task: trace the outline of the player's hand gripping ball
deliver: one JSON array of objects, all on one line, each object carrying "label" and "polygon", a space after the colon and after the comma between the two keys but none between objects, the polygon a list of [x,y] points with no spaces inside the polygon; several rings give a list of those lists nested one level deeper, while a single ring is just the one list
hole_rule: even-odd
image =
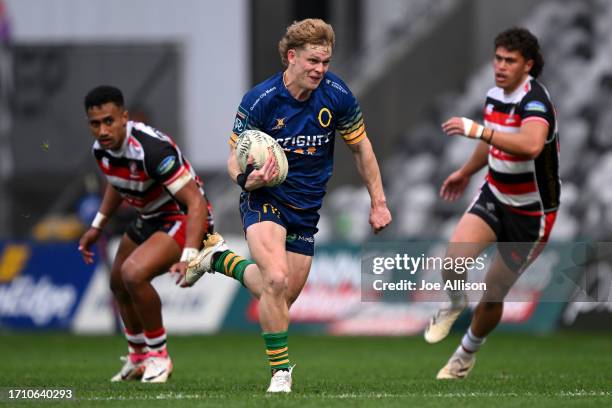
[{"label": "player's hand gripping ball", "polygon": [[246,167],[249,155],[253,157],[254,161],[253,164],[256,169],[260,169],[267,159],[269,154],[273,154],[275,158],[278,172],[278,175],[265,186],[272,187],[281,184],[286,178],[288,171],[288,162],[284,151],[280,145],[270,136],[265,133],[258,130],[246,130],[240,134],[237,140],[235,152],[238,163],[242,172],[244,172]]}]

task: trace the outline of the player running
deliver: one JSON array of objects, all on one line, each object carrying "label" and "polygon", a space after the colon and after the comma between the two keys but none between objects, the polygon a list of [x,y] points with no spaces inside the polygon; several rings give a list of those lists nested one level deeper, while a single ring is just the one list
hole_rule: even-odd
[{"label": "player running", "polygon": [[[485,279],[487,289],[476,308],[469,328],[456,351],[437,375],[437,379],[454,379],[466,377],[474,366],[476,353],[499,322],[503,311],[503,300],[518,277],[535,260],[546,244],[556,217],[560,197],[559,160],[559,145],[556,114],[548,92],[537,79],[542,71],[544,64],[537,38],[525,28],[513,28],[499,34],[495,40],[494,69],[496,86],[487,93],[484,111],[484,126],[466,118],[453,117],[441,125],[445,133],[476,139],[477,146],[467,163],[448,177],[441,187],[440,194],[443,199],[453,201],[463,193],[472,175],[488,164],[488,173],[479,195],[460,221],[451,237],[447,257],[475,257],[490,244],[497,241],[511,243],[500,245]],[[466,294],[461,291],[449,291],[451,306],[440,310],[432,317],[424,333],[425,339],[431,343],[439,342],[447,336],[453,323],[467,306]],[[451,270],[444,270],[444,280],[464,279]],[[468,247],[459,243],[472,243]]]},{"label": "player running", "polygon": [[99,238],[106,223],[123,201],[136,208],[140,214],[128,227],[121,240],[111,271],[110,286],[124,326],[129,352],[124,365],[111,381],[122,381],[142,378],[142,382],[165,382],[174,369],[166,348],[166,331],[163,325],[159,295],[151,284],[153,278],[168,271],[184,273],[188,261],[197,256],[205,230],[212,232],[213,225],[211,209],[206,199],[201,181],[171,138],[150,126],[129,120],[121,91],[112,86],[100,86],[93,89],[86,95],[84,103],[90,129],[96,140],[93,146],[93,153],[98,165],[108,181],[100,208],[91,226],[80,239],[79,248],[86,263],[92,263],[94,254],[90,248]]},{"label": "player running", "polygon": [[[320,19],[307,19],[291,24],[279,44],[279,53],[285,69],[256,86],[244,96],[238,108],[230,141],[231,149],[228,164],[229,175],[243,190],[240,199],[241,217],[249,248],[256,266],[226,250],[222,238],[202,253],[201,262],[188,272],[186,281],[193,283],[203,271],[213,270],[225,273],[241,281],[259,300],[259,317],[272,376],[268,392],[290,392],[292,382],[288,343],[289,309],[298,297],[307,279],[311,267],[320,208],[332,170],[335,135],[337,131],[353,153],[357,169],[364,181],[371,199],[369,220],[374,232],[379,232],[391,222],[391,215],[387,207],[378,164],[366,132],[360,108],[354,96],[340,78],[328,71],[335,39],[332,27]],[[259,171],[250,166],[241,174],[234,152],[237,135],[248,129],[258,129],[272,136],[285,150],[289,166],[288,178],[281,185],[271,188],[264,185],[277,175],[276,164],[272,156]],[[227,270],[238,263],[242,270],[235,274]]]}]

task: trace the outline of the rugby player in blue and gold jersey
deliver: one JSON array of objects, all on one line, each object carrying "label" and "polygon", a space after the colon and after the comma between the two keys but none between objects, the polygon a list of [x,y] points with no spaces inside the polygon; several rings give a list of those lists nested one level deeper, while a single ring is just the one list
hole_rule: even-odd
[{"label": "rugby player in blue and gold jersey", "polygon": [[[288,348],[289,308],[298,297],[307,279],[311,266],[320,207],[332,172],[335,135],[337,131],[352,152],[357,169],[365,183],[371,199],[369,221],[376,234],[391,222],[391,215],[387,207],[378,164],[370,142],[366,134],[361,110],[354,96],[342,80],[329,71],[334,43],[334,31],[330,25],[319,19],[307,19],[291,24],[279,44],[279,52],[285,69],[251,89],[243,98],[238,108],[230,141],[231,149],[228,165],[229,177],[241,186],[240,207],[243,225],[250,251],[256,264],[252,264],[228,250],[220,239],[215,246],[205,249],[211,259],[209,267],[238,279],[259,299],[259,317],[272,374],[268,392],[291,392],[291,369]],[[270,135],[284,148],[289,166],[288,177],[277,187],[264,187],[277,174],[273,156],[261,168],[241,173],[235,157],[234,148],[238,135],[248,129],[257,129]],[[228,271],[228,265],[234,268],[234,272]]]}]

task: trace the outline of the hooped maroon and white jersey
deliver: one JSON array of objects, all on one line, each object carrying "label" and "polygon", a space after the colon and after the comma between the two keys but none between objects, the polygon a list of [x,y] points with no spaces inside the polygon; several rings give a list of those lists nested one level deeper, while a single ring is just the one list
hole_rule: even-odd
[{"label": "hooped maroon and white jersey", "polygon": [[[93,145],[93,153],[99,167],[106,176],[107,180],[119,193],[125,201],[137,209],[143,218],[150,218],[160,215],[187,214],[187,208],[175,198],[175,194],[191,180],[195,180],[203,196],[205,196],[202,182],[180,150],[171,138],[158,130],[143,123],[127,121],[126,138],[120,151],[104,150],[97,141]],[[212,223],[212,214],[210,202],[208,203],[209,223]]]},{"label": "hooped maroon and white jersey", "polygon": [[500,87],[492,88],[487,94],[484,115],[485,126],[501,132],[518,133],[523,123],[531,121],[539,121],[548,125],[548,133],[545,145],[541,153],[534,159],[529,159],[504,152],[492,145],[489,150],[487,182],[495,197],[504,204],[514,207],[526,213],[535,215],[556,210],[559,205],[560,195],[558,127],[555,109],[548,92],[537,80],[530,76],[514,93],[506,95]]}]

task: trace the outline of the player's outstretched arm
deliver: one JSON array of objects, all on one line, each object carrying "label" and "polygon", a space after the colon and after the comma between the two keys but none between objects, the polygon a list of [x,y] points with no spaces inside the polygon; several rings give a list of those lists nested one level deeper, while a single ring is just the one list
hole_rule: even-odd
[{"label": "player's outstretched arm", "polygon": [[370,216],[369,221],[375,233],[379,232],[392,222],[392,217],[387,205],[382,183],[381,174],[376,157],[369,139],[366,137],[358,143],[348,145],[352,152],[358,170],[366,186],[370,196],[371,201]]},{"label": "player's outstretched arm", "polygon": [[97,214],[89,229],[86,231],[80,239],[78,248],[82,256],[85,263],[89,264],[93,263],[94,252],[89,248],[99,239],[102,230],[108,221],[122,202],[122,198],[115,188],[111,185],[107,184],[101,204]]},{"label": "player's outstretched arm", "polygon": [[474,139],[480,139],[506,153],[524,157],[529,159],[533,159],[539,155],[545,144],[548,132],[548,124],[544,121],[530,121],[523,123],[518,133],[510,133],[498,131],[485,127],[470,119],[461,117],[453,117],[442,124],[443,131],[450,136],[454,135],[458,135]]}]

